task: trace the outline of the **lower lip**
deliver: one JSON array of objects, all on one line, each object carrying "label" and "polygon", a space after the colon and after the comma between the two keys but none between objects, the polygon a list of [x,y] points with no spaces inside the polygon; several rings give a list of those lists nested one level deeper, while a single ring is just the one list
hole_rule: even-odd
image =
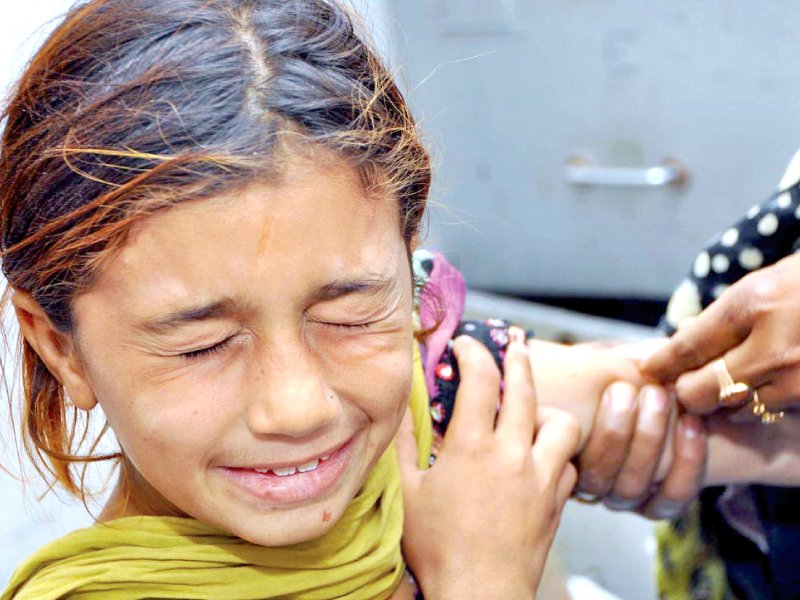
[{"label": "lower lip", "polygon": [[345,471],[353,452],[354,438],[351,438],[347,443],[331,454],[328,460],[320,462],[315,470],[303,473],[299,472],[286,476],[278,476],[273,473],[260,473],[255,470],[225,467],[218,468],[221,474],[241,488],[260,499],[276,505],[294,504],[315,499],[325,494],[335,486]]}]

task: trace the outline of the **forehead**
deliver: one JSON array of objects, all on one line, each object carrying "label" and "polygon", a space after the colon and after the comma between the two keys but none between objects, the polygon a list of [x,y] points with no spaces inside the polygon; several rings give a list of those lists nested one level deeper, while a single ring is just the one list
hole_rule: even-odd
[{"label": "forehead", "polygon": [[299,161],[289,165],[278,185],[254,184],[241,191],[205,200],[186,202],[146,219],[132,230],[127,243],[103,266],[93,287],[86,294],[90,296],[101,292],[139,313],[148,308],[167,308],[184,300],[197,300],[198,295],[226,297],[266,292],[279,285],[287,293],[314,286],[324,286],[332,280],[371,273],[386,276],[395,276],[406,255],[397,200],[392,197],[367,195],[357,172],[352,169],[327,165],[320,166]]}]

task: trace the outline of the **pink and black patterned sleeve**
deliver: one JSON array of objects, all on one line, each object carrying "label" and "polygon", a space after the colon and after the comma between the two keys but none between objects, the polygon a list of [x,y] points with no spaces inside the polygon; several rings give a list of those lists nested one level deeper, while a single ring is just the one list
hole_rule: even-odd
[{"label": "pink and black patterned sleeve", "polygon": [[413,259],[416,288],[416,308],[422,331],[428,332],[422,346],[423,362],[430,401],[430,408],[434,429],[437,435],[434,441],[434,455],[450,421],[455,404],[456,393],[460,380],[458,366],[452,351],[453,340],[460,335],[467,335],[480,341],[488,348],[502,374],[504,358],[509,339],[508,329],[510,324],[500,319],[476,320],[463,320],[466,287],[461,273],[440,254],[423,250],[415,252]]}]

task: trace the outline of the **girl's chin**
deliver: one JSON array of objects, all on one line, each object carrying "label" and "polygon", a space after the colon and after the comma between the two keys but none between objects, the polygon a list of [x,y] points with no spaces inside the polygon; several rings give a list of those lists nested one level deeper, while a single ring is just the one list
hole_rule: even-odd
[{"label": "girl's chin", "polygon": [[[211,525],[253,544],[269,547],[289,546],[318,539],[327,534],[336,524],[342,516],[347,506],[346,502],[342,507],[327,506],[323,508],[317,507],[308,507],[295,511],[289,511],[284,514],[263,516],[259,519],[254,517],[247,519],[248,523],[238,523],[232,527],[230,523],[210,523]],[[260,527],[253,527],[253,522],[261,521]]]}]

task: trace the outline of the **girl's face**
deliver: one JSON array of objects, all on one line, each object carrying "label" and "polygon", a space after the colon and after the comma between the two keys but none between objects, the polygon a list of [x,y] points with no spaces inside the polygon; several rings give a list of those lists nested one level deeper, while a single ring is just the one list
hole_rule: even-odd
[{"label": "girl's face", "polygon": [[128,481],[134,513],[189,515],[261,545],[284,545],[320,537],[338,520],[395,434],[410,392],[412,353],[412,296],[410,271],[395,198],[367,198],[355,172],[341,168],[321,168],[295,160],[279,186],[254,186],[240,193],[180,205],[147,219],[133,231],[127,245],[104,266],[95,285],[75,300],[76,338],[87,382],[104,411],[134,471]]}]

